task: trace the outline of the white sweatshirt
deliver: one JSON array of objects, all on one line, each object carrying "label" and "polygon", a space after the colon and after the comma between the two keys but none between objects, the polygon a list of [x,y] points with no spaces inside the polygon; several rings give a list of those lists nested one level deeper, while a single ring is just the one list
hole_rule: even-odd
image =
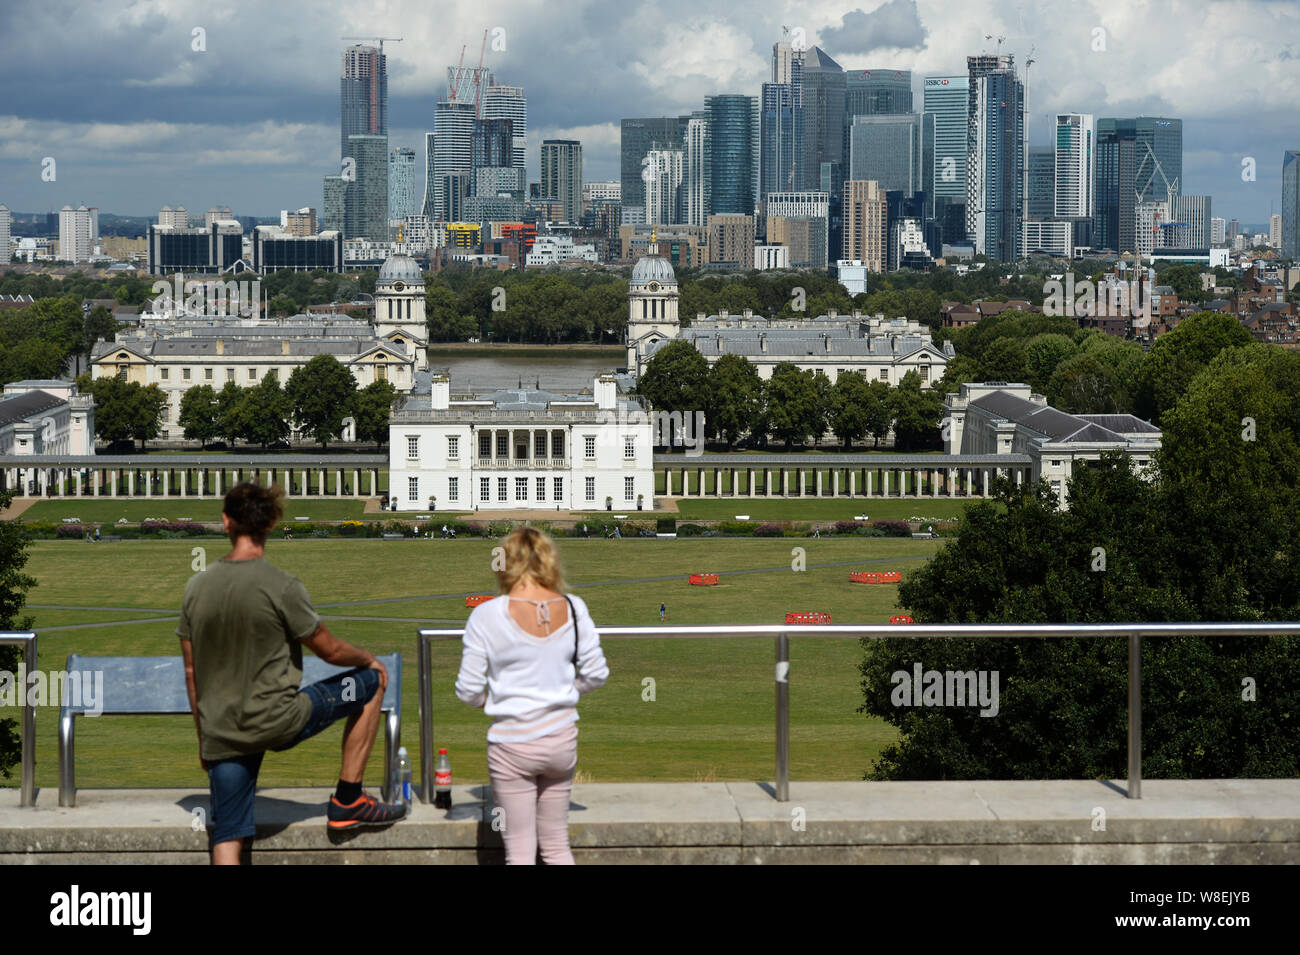
[{"label": "white sweatshirt", "polygon": [[[503,595],[479,605],[469,616],[463,640],[462,661],[455,688],[458,698],[471,706],[482,706],[494,721],[487,734],[488,742],[509,743],[527,742],[551,734],[578,719],[576,706],[580,696],[606,683],[609,672],[591,616],[582,598],[569,594],[578,616],[578,666],[575,680],[573,621],[567,622],[547,637],[537,637],[523,630],[508,612],[509,599]],[[562,601],[549,604],[553,615]]]}]

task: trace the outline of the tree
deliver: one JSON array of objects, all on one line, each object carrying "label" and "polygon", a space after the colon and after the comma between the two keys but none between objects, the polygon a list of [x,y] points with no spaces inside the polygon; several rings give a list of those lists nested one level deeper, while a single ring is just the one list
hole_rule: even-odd
[{"label": "tree", "polygon": [[960,393],[960,384],[980,381],[979,362],[971,356],[963,354],[957,354],[947,362],[944,373],[934,385],[935,390],[943,394]]},{"label": "tree", "polygon": [[691,413],[704,409],[708,397],[707,386],[709,371],[708,362],[690,342],[680,340],[667,343],[651,359],[637,385],[637,392],[649,401],[653,408],[657,411]]},{"label": "tree", "polygon": [[464,341],[457,333],[456,326],[460,317],[459,303],[454,292],[440,281],[428,285],[426,292],[426,317],[430,341]]},{"label": "tree", "polygon": [[260,444],[265,447],[288,436],[290,429],[288,420],[292,413],[292,403],[282,388],[274,371],[269,371],[257,385],[244,390],[237,411],[239,433],[247,442]]},{"label": "tree", "polygon": [[354,411],[357,439],[361,441],[373,441],[377,447],[381,447],[388,441],[390,417],[393,403],[397,397],[397,391],[391,383],[385,380],[376,380],[358,392]]},{"label": "tree", "polygon": [[753,429],[758,421],[762,407],[763,384],[757,369],[746,357],[728,354],[720,357],[709,370],[705,390],[707,396],[704,409],[708,428],[720,436],[729,450],[742,434]]},{"label": "tree", "polygon": [[204,384],[188,388],[182,396],[178,419],[178,423],[184,430],[184,437],[199,441],[201,448],[218,435],[217,418],[218,397],[216,391],[209,385]]},{"label": "tree", "polygon": [[943,411],[942,398],[932,389],[922,389],[919,373],[910,370],[902,379],[891,395],[895,441],[895,448],[902,450],[934,445],[939,438],[939,424]]},{"label": "tree", "polygon": [[29,379],[51,379],[61,377],[65,366],[64,351],[57,344],[31,337],[0,349],[0,384]]},{"label": "tree", "polygon": [[88,312],[84,322],[81,343],[81,353],[85,355],[88,368],[92,350],[97,341],[102,340],[112,342],[115,338],[119,324],[109,309],[103,306],[96,306]]},{"label": "tree", "polygon": [[167,396],[156,383],[144,387],[135,382],[127,384],[128,398],[130,405],[130,436],[141,442],[142,451],[147,441],[156,438],[160,432],[162,413],[168,402]]},{"label": "tree", "polygon": [[341,431],[343,418],[351,411],[358,385],[352,373],[330,354],[316,356],[293,371],[287,384],[286,391],[292,403],[294,418],[299,428],[311,434],[323,447]]},{"label": "tree", "polygon": [[765,392],[769,428],[774,436],[784,441],[787,451],[793,441],[802,442],[810,437],[816,442],[826,430],[826,407],[812,371],[800,369],[791,362],[781,362],[775,366],[772,376],[766,383]]},{"label": "tree", "polygon": [[242,413],[244,390],[233,381],[228,380],[216,396],[215,426],[217,435],[221,437],[232,447],[243,432]]},{"label": "tree", "polygon": [[1091,354],[1078,354],[1062,363],[1051,376],[1046,391],[1051,405],[1071,414],[1107,414],[1119,411],[1117,404],[1118,385],[1114,371]]},{"label": "tree", "polygon": [[[22,572],[28,560],[27,546],[31,538],[26,526],[19,520],[2,520],[0,524],[0,632],[31,629],[32,619],[19,616],[26,599],[26,592],[36,584],[36,579]],[[15,720],[0,720],[0,777],[9,778],[11,767],[18,763],[20,755],[20,741]],[[0,647],[0,671],[16,673],[19,657],[18,647]],[[14,496],[14,491],[0,491],[0,513],[9,506]]]},{"label": "tree", "polygon": [[878,449],[881,438],[887,435],[893,423],[894,413],[891,390],[885,382],[873,379],[868,386],[868,401],[866,405],[866,430],[873,436],[873,447]]},{"label": "tree", "polygon": [[145,441],[158,437],[162,412],[167,403],[167,395],[156,385],[143,386],[136,382],[125,382],[115,376],[109,377],[91,378],[89,374],[84,374],[77,379],[79,391],[94,397],[96,434],[105,441],[114,442],[130,438],[141,441],[142,449]]},{"label": "tree", "polygon": [[1171,409],[1196,375],[1222,350],[1250,344],[1253,340],[1250,334],[1234,316],[1205,312],[1189,316],[1167,333],[1158,337],[1139,369],[1136,380],[1135,414],[1161,425],[1164,414]]},{"label": "tree", "polygon": [[873,397],[870,386],[863,374],[856,372],[845,372],[838,376],[830,391],[828,425],[842,442],[845,450],[851,449],[852,442],[865,436],[871,427],[870,413]]},{"label": "tree", "polygon": [[981,375],[985,381],[1022,382],[1026,377],[1026,349],[1018,338],[1007,336],[996,339],[985,351],[980,361]]},{"label": "tree", "polygon": [[1049,380],[1059,365],[1076,354],[1079,348],[1069,336],[1057,334],[1040,334],[1029,339],[1024,346],[1026,381],[1036,393],[1046,393]]}]

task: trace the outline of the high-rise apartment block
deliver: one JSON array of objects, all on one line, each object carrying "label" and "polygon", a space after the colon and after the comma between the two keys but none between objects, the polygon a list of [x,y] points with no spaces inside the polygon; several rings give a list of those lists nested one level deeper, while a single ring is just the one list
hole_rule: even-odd
[{"label": "high-rise apartment block", "polygon": [[542,198],[558,201],[563,211],[564,221],[575,224],[581,222],[582,144],[576,140],[556,140],[542,141],[540,179]]},{"label": "high-rise apartment block", "polygon": [[849,180],[844,183],[843,204],[843,236],[841,258],[847,260],[859,260],[872,272],[884,272],[887,264],[887,234],[886,230],[887,204],[885,193],[875,181]]}]

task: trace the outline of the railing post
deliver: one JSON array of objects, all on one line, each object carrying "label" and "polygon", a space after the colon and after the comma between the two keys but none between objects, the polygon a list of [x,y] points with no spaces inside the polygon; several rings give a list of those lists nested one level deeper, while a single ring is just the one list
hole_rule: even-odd
[{"label": "railing post", "polygon": [[431,805],[435,788],[432,729],[431,646],[431,641],[423,635],[417,634],[417,653],[419,677],[418,681],[419,701],[421,780],[422,784],[421,797],[424,803]]},{"label": "railing post", "polygon": [[775,677],[776,699],[776,798],[778,802],[787,802],[789,798],[789,643],[788,634],[781,632],[776,639],[776,660]]},{"label": "railing post", "polygon": [[1141,799],[1141,734],[1142,730],[1141,709],[1141,636],[1132,633],[1129,637],[1128,698],[1128,776],[1127,799]]},{"label": "railing post", "polygon": [[[26,704],[23,708],[21,751],[21,784],[20,807],[34,807],[35,780],[36,706]],[[24,643],[23,656],[26,674],[34,674],[37,670],[37,653],[36,638],[34,634]],[[24,694],[27,688],[23,687],[17,691]]]}]

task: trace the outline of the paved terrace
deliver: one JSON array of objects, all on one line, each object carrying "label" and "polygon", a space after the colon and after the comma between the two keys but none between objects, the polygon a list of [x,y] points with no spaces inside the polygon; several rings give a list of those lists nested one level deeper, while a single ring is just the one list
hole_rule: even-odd
[{"label": "paved terrace", "polygon": [[[570,837],[578,863],[840,863],[995,864],[1300,863],[1300,779],[1280,780],[1145,780],[1142,800],[1127,800],[1123,781],[792,782],[788,804],[775,801],[771,784],[750,782],[589,784],[575,785],[570,808]],[[208,792],[190,790],[80,790],[78,808],[58,809],[56,789],[41,790],[34,808],[20,809],[17,789],[0,789],[0,864],[207,863],[207,835],[192,823],[208,810]],[[416,803],[409,818],[385,830],[330,836],[324,824],[328,789],[261,789],[257,797],[258,836],[251,855],[253,863],[395,863],[456,864],[501,863],[501,836],[492,830],[490,792],[484,786],[454,787],[451,811]]]}]

